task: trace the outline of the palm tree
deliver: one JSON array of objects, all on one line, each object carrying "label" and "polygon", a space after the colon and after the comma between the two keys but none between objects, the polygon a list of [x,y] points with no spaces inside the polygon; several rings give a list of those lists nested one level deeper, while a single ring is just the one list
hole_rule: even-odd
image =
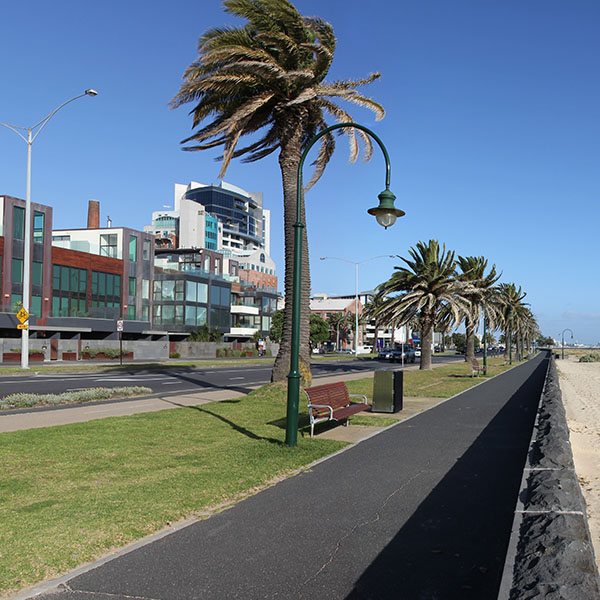
[{"label": "palm tree", "polygon": [[465,257],[459,256],[456,261],[462,272],[459,276],[460,280],[469,282],[473,287],[473,292],[464,296],[470,306],[464,315],[466,340],[465,362],[471,362],[475,357],[475,330],[483,312],[486,319],[494,321],[497,315],[493,304],[485,302],[487,296],[489,296],[493,286],[501,276],[496,274],[496,268],[494,264],[486,275],[485,271],[489,262],[483,256],[475,257],[471,256]]},{"label": "palm tree", "polygon": [[506,344],[505,347],[505,361],[508,360],[514,340],[513,335],[521,326],[519,320],[522,320],[523,310],[529,305],[522,302],[526,294],[519,285],[518,289],[514,283],[503,283],[499,285],[499,293],[501,294],[503,302],[502,319],[502,324],[504,331]]},{"label": "palm tree", "polygon": [[463,295],[473,290],[471,284],[458,280],[455,275],[456,262],[454,252],[446,251],[445,244],[441,249],[437,240],[430,240],[427,244],[419,242],[409,250],[412,260],[400,257],[408,266],[395,267],[396,271],[388,281],[381,285],[381,290],[387,294],[399,293],[391,298],[382,312],[383,317],[394,318],[400,324],[405,324],[416,318],[421,334],[422,347],[420,369],[431,369],[431,351],[433,336],[433,330],[443,309],[449,310],[457,323],[461,313],[467,312],[468,302]]},{"label": "palm tree", "polygon": [[[244,157],[244,163],[257,161],[277,151],[283,185],[285,250],[285,297],[291,300],[293,283],[293,227],[296,219],[297,173],[303,150],[315,135],[327,128],[326,113],[340,123],[354,120],[336,101],[345,100],[373,110],[378,120],[385,114],[382,106],[357,92],[357,88],[371,82],[381,76],[376,72],[365,79],[328,82],[324,81],[332,61],[336,43],[332,26],[316,17],[303,17],[288,0],[223,0],[224,10],[248,21],[244,26],[209,29],[199,40],[198,57],[186,70],[181,88],[171,102],[172,109],[192,102],[193,128],[200,128],[182,143],[194,142],[183,149],[196,151],[223,146],[219,177],[223,177],[232,158]],[[310,287],[308,249],[305,228],[303,237],[300,345],[300,372],[309,371],[310,359],[309,343]],[[272,380],[283,380],[288,372],[291,352],[292,304],[286,302],[280,351],[273,366]],[[321,138],[313,176],[306,189],[312,186],[321,176],[334,151],[336,141],[330,132]],[[359,155],[355,128],[341,129],[350,138],[351,162]],[[364,143],[366,160],[371,156],[372,145],[368,135],[359,130]],[[240,137],[246,134],[254,134],[252,142],[243,148],[237,148]],[[209,118],[210,122],[201,128],[200,123]],[[302,222],[306,223],[302,201]]]},{"label": "palm tree", "polygon": [[379,330],[387,326],[388,324],[380,315],[382,307],[386,300],[385,296],[381,292],[379,288],[377,288],[376,293],[371,297],[369,302],[365,306],[364,311],[364,315],[366,319],[374,321],[375,328],[373,346],[373,352],[377,352],[378,346]]},{"label": "palm tree", "polygon": [[328,323],[333,329],[336,333],[336,350],[339,350],[340,334],[340,329],[344,328],[346,321],[346,315],[342,312],[338,312],[332,313],[326,319]]}]

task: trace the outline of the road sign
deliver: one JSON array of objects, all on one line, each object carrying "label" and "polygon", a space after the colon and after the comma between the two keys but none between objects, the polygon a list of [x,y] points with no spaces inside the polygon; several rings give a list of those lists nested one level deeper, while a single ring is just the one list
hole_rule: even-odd
[{"label": "road sign", "polygon": [[22,307],[18,313],[17,312],[17,317],[21,323],[23,323],[28,320],[29,316],[30,316],[28,312],[23,308]]},{"label": "road sign", "polygon": [[28,329],[28,324],[26,323],[21,323],[17,324],[17,329]]},{"label": "road sign", "polygon": [[117,330],[118,332],[122,332],[123,330],[123,324],[124,324],[123,320],[117,320]]}]

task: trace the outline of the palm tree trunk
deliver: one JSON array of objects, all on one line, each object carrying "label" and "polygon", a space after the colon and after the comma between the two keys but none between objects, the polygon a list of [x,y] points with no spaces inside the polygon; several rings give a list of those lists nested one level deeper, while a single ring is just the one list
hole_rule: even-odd
[{"label": "palm tree trunk", "polygon": [[[296,222],[297,204],[297,178],[298,168],[302,153],[302,119],[295,123],[290,123],[290,129],[282,139],[279,161],[282,176],[284,196],[285,273],[284,285],[285,303],[281,341],[279,351],[274,363],[272,374],[272,381],[284,381],[290,369],[291,350],[294,246],[294,226]],[[302,231],[302,273],[299,369],[302,374],[305,385],[310,385],[310,352],[309,348],[310,328],[310,278],[306,226]],[[301,202],[301,222],[306,224],[304,202],[303,196]]]},{"label": "palm tree trunk", "polygon": [[471,363],[475,356],[475,324],[471,318],[467,317],[465,321],[466,341],[465,362]]},{"label": "palm tree trunk", "polygon": [[432,370],[432,365],[431,350],[433,339],[434,318],[425,314],[420,323],[421,337],[421,349],[420,370]]}]

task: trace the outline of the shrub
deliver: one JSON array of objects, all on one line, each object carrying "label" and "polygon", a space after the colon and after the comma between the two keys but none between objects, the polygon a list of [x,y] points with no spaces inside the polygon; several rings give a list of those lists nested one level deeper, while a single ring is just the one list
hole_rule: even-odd
[{"label": "shrub", "polygon": [[173,352],[169,354],[169,358],[177,359],[181,356],[179,352]]},{"label": "shrub", "polygon": [[[87,355],[92,358],[99,354],[104,354],[108,358],[117,358],[120,354],[120,350],[115,348],[88,348],[84,350],[83,349],[82,354]],[[124,349],[121,353],[125,356],[129,351]]]},{"label": "shrub", "polygon": [[60,394],[42,394],[20,393],[11,394],[1,399],[0,400],[0,409],[18,408],[45,405],[52,405],[72,403],[80,403],[117,397],[130,396],[151,393],[151,389],[147,387],[137,386],[128,386],[130,387],[96,388],[67,392]]},{"label": "shrub", "polygon": [[600,353],[596,352],[592,352],[592,353],[587,354],[580,357],[579,362],[600,362]]}]

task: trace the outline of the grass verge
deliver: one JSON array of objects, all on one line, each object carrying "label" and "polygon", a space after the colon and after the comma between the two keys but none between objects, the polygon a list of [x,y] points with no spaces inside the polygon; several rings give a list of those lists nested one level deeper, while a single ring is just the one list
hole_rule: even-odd
[{"label": "grass verge", "polygon": [[[471,365],[464,362],[458,362],[436,368],[428,371],[414,370],[403,371],[403,387],[404,397],[416,397],[449,398],[487,379],[511,368],[510,364],[506,366],[502,357],[487,358],[488,372],[487,376],[471,377]],[[373,382],[371,378],[346,382],[349,392],[355,394],[364,394],[371,403],[372,399]]]}]

